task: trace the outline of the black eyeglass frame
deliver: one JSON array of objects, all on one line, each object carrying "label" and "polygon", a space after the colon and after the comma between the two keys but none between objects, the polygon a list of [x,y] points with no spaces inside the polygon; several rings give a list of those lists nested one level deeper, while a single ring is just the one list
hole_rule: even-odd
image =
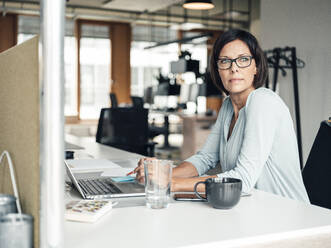
[{"label": "black eyeglass frame", "polygon": [[[227,68],[220,68],[218,65],[218,61],[222,60],[223,59],[218,59],[216,63],[217,64],[217,68],[220,70],[227,70],[233,67],[232,66],[233,62],[235,62],[238,67],[241,68],[246,68],[250,66],[252,62],[253,58],[254,60],[253,56],[241,56],[233,59],[227,58],[225,59],[228,60],[231,62],[229,67]],[[238,65],[237,60],[240,58],[249,58],[250,60],[249,59],[249,64],[246,66],[242,66]]]}]

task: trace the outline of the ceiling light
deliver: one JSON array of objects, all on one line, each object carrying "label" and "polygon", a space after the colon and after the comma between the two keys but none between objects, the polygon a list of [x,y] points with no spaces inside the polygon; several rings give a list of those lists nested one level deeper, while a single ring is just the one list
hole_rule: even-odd
[{"label": "ceiling light", "polygon": [[206,10],[211,9],[215,7],[211,0],[186,0],[184,4],[183,3],[183,7],[187,9],[202,10]]}]

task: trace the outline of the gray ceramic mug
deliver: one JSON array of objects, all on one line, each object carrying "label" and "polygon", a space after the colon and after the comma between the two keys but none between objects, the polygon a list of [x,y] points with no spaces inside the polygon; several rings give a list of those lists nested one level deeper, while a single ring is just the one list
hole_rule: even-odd
[{"label": "gray ceramic mug", "polygon": [[[241,194],[242,188],[242,182],[240,179],[230,178],[208,178],[207,180],[196,183],[194,187],[194,191],[198,198],[202,199],[209,202],[214,208],[221,209],[229,209],[235,206],[239,202]],[[197,191],[198,184],[205,184],[206,190],[206,197],[201,196]]]}]

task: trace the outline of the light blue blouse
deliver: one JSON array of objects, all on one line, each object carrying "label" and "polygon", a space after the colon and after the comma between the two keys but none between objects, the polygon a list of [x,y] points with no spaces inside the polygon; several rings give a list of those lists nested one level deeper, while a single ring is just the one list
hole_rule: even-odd
[{"label": "light blue blouse", "polygon": [[218,174],[218,177],[230,177],[242,179],[243,185],[243,192],[249,192],[254,187],[257,189],[305,202],[309,201],[303,182],[300,167],[296,136],[294,131],[293,122],[287,107],[280,97],[271,90],[264,88],[258,88],[250,93],[245,106],[239,111],[239,115],[229,140],[227,140],[230,124],[234,113],[231,100],[228,96],[224,101],[215,124],[210,133],[203,148],[196,154],[186,160],[194,165],[201,176],[208,170],[215,167],[219,161],[220,162],[223,173]]}]

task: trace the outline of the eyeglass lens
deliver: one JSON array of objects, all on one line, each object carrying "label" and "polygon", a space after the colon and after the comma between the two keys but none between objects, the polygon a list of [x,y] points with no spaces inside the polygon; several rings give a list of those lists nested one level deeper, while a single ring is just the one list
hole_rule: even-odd
[{"label": "eyeglass lens", "polygon": [[227,69],[231,68],[233,62],[235,62],[238,67],[243,68],[250,66],[252,58],[251,56],[242,56],[234,59],[222,58],[218,60],[217,65],[219,69]]}]

